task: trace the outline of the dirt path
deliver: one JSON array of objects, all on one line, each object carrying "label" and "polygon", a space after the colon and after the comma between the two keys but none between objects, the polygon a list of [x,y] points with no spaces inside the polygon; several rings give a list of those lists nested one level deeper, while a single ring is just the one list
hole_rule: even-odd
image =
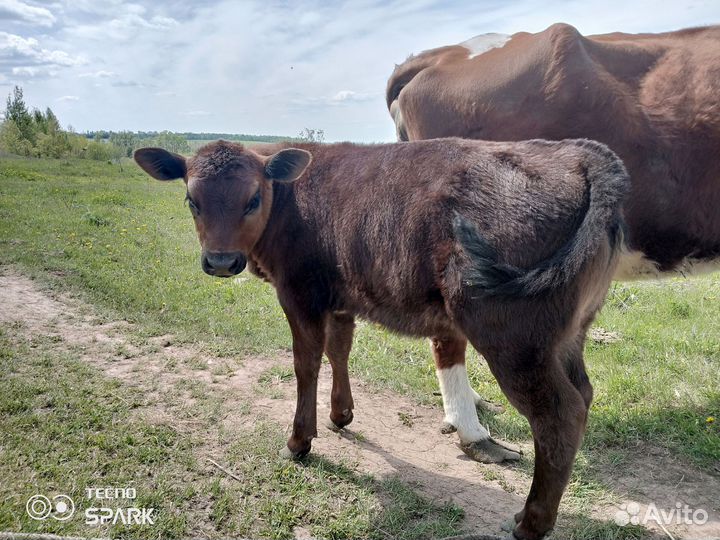
[{"label": "dirt path", "polygon": [[[438,503],[451,500],[463,508],[466,514],[465,527],[468,532],[499,533],[499,525],[520,508],[529,487],[529,478],[521,470],[495,465],[481,465],[469,460],[457,447],[455,435],[441,435],[437,428],[442,416],[440,409],[418,405],[407,398],[368,387],[361,381],[353,380],[356,419],[347,431],[337,434],[320,427],[319,436],[313,443],[313,451],[332,460],[341,456],[359,470],[379,476],[395,475]],[[222,365],[225,359],[204,356],[192,347],[173,346],[171,336],[153,338],[156,348],[125,358],[118,350],[132,351],[136,348],[128,337],[129,324],[123,321],[98,324],[91,307],[65,295],[54,297],[29,280],[7,271],[0,277],[0,323],[22,334],[56,336],[69,345],[79,348],[81,357],[111,376],[135,385],[139,377],[153,380],[152,387],[161,392],[171,388],[180,379],[203,380],[229,395],[247,396],[248,385],[256,384],[260,375],[275,366],[292,366],[292,357],[287,353],[273,358],[257,357],[244,359],[240,367],[232,365],[222,377],[207,369],[193,369],[185,362],[176,362],[180,369],[166,370],[169,361],[194,358],[209,364]],[[670,525],[666,528],[677,538],[720,538],[718,510],[720,495],[720,478],[692,468],[679,462],[666,452],[659,451],[650,456],[645,452],[632,457],[632,467],[608,472],[607,482],[622,501],[639,503],[642,513],[652,501],[660,508],[673,509],[676,501],[683,501],[696,508],[705,508],[711,516],[705,526]],[[251,405],[253,413],[271,418],[289,429],[295,406],[295,382],[278,380],[273,383],[272,396],[258,396]],[[324,363],[319,388],[318,417],[322,423],[329,413],[330,369]],[[612,504],[592,512],[595,519],[613,519],[619,508]],[[223,421],[231,428],[235,419],[230,415]],[[165,416],[160,409],[150,413]],[[670,538],[658,528],[661,538]]]}]

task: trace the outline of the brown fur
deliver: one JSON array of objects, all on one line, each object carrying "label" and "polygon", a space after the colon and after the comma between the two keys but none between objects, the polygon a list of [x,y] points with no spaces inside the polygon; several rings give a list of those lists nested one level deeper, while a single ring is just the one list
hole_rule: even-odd
[{"label": "brown fur", "polygon": [[[295,458],[308,453],[316,430],[317,377],[323,352],[329,357],[334,373],[330,420],[339,428],[353,420],[353,404],[347,371],[355,315],[405,334],[432,337],[436,354],[463,362],[466,339],[485,356],[508,399],[530,420],[537,452],[534,483],[514,534],[520,539],[537,540],[554,525],[561,497],[584,431],[592,390],[583,366],[582,345],[587,328],[604,299],[616,263],[619,205],[628,181],[620,160],[600,144],[585,141],[498,143],[446,139],[394,145],[302,145],[301,149],[282,149],[271,155],[261,155],[232,143],[214,142],[189,160],[154,148],[136,152],[137,163],[158,179],[168,179],[170,170],[185,177],[208,272],[214,274],[213,259],[225,265],[222,276],[234,273],[226,259],[250,261],[250,269],[273,283],[292,332],[298,403],[288,450]],[[262,194],[260,206],[247,211],[257,190]]]},{"label": "brown fur", "polygon": [[720,26],[657,34],[612,34],[583,37],[570,25],[557,24],[538,34],[518,33],[504,46],[468,59],[468,50],[459,45],[429,50],[397,66],[387,85],[387,102],[402,140],[416,140],[453,136],[491,140],[559,139],[583,137],[604,142],[622,158],[631,174],[632,188],[624,208],[629,248],[641,251],[664,272],[679,268],[684,259],[715,260],[720,258],[720,56]]}]

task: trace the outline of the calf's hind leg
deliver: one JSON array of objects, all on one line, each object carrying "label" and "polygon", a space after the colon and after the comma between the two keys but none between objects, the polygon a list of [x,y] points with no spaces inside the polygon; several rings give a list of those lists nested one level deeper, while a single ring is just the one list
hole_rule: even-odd
[{"label": "calf's hind leg", "polygon": [[324,349],[332,368],[333,378],[331,396],[331,409],[330,418],[327,427],[333,430],[339,430],[352,422],[354,406],[348,372],[348,359],[352,344],[354,325],[354,320],[351,315],[339,313],[333,313],[328,316],[326,321]]},{"label": "calf's hind leg", "polygon": [[519,460],[520,454],[516,449],[502,444],[491,438],[488,432],[479,422],[475,406],[475,394],[469,383],[465,363],[466,339],[460,336],[450,336],[446,337],[436,337],[430,340],[436,365],[436,370],[442,394],[445,413],[444,424],[455,427],[461,442],[461,448],[468,456],[477,461],[488,463],[500,462],[508,460]]},{"label": "calf's hind leg", "polygon": [[505,394],[513,405],[528,419],[533,435],[535,450],[535,464],[533,480],[524,508],[516,517],[517,524],[513,532],[516,538],[523,540],[539,540],[554,526],[561,497],[569,479],[576,453],[580,445],[585,428],[589,403],[569,376],[567,366],[554,350],[543,351],[529,346],[523,349],[496,351],[483,351],[492,371]]}]

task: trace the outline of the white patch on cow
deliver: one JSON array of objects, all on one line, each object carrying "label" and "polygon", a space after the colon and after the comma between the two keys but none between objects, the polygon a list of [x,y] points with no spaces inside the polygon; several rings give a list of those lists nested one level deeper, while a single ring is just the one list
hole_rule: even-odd
[{"label": "white patch on cow", "polygon": [[470,386],[465,363],[446,368],[437,370],[438,377],[445,411],[445,421],[455,426],[459,437],[462,443],[467,443],[485,439],[489,437],[489,433],[479,422],[475,406],[475,400],[477,395]]},{"label": "white patch on cow", "polygon": [[672,277],[688,277],[720,271],[720,258],[705,260],[690,258],[685,258],[675,269],[668,271],[660,271],[657,264],[648,258],[640,251],[622,251],[620,258],[620,262],[612,279],[620,281],[627,281],[647,279],[660,279]]},{"label": "white patch on cow", "polygon": [[468,59],[471,59],[492,49],[503,47],[511,38],[511,36],[505,34],[491,33],[476,36],[461,43],[458,45],[465,47],[469,52]]}]

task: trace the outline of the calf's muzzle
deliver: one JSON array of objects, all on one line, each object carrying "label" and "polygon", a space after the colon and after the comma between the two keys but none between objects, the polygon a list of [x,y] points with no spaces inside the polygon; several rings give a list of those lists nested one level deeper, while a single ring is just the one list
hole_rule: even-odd
[{"label": "calf's muzzle", "polygon": [[209,275],[219,277],[230,277],[238,274],[245,269],[247,261],[244,255],[238,252],[203,252],[201,260],[201,264],[203,271]]}]

